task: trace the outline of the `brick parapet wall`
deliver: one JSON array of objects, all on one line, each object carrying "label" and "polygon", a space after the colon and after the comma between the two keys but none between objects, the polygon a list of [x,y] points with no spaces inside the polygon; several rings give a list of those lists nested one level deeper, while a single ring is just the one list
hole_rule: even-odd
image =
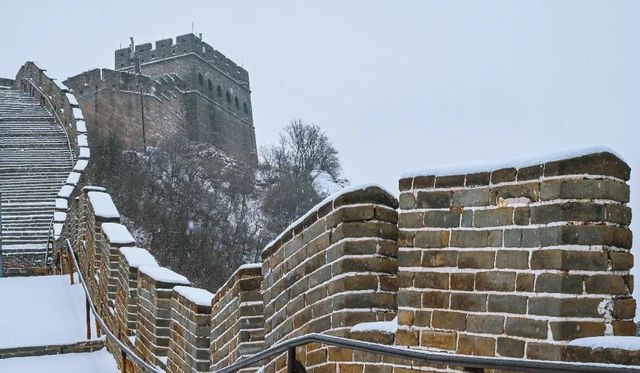
[{"label": "brick parapet wall", "polygon": [[171,330],[167,368],[167,372],[172,373],[209,372],[211,364],[210,339],[212,319],[211,315],[213,294],[205,290],[179,286],[174,288],[171,304]]},{"label": "brick parapet wall", "polygon": [[169,273],[169,279],[156,278],[150,274],[153,270],[146,266],[139,268],[138,296],[139,304],[136,328],[137,332],[135,343],[135,352],[148,363],[165,368],[169,348],[171,317],[171,302],[174,286],[189,285],[188,280],[164,267],[153,267]]},{"label": "brick parapet wall", "polygon": [[[263,281],[266,347],[293,337],[316,332],[348,337],[351,327],[359,322],[392,320],[396,315],[397,278],[396,274],[397,202],[394,197],[378,187],[370,186],[359,189],[349,190],[319,205],[296,223],[263,251]],[[307,369],[334,369],[336,363],[317,360],[308,360],[309,356],[319,356],[326,353],[326,348],[312,345],[298,348],[298,357],[307,363]],[[269,371],[278,370],[278,359],[267,365]]]},{"label": "brick parapet wall", "polygon": [[417,176],[400,180],[399,247],[398,253],[400,288],[398,299],[400,328],[396,338],[396,344],[441,349],[465,354],[554,359],[561,359],[563,346],[569,340],[581,337],[607,335],[635,335],[635,302],[631,296],[633,283],[629,270],[632,266],[630,221],[629,196],[629,167],[613,154],[604,152],[530,166],[456,175]]},{"label": "brick parapet wall", "polygon": [[262,280],[261,265],[243,265],[231,277],[216,293],[212,302],[212,314],[210,343],[211,363],[211,370],[217,370],[229,365],[241,358],[261,351],[264,347],[264,312],[261,288]]}]

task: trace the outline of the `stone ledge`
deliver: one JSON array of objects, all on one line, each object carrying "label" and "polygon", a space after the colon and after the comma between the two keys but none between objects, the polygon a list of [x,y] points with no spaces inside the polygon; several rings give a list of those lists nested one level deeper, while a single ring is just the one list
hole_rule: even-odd
[{"label": "stone ledge", "polygon": [[74,344],[56,345],[37,346],[25,347],[20,347],[4,349],[0,349],[0,359],[19,357],[28,357],[35,356],[54,355],[68,353],[72,353],[93,352],[104,348],[105,344],[105,340],[90,340],[92,341],[79,342]]}]

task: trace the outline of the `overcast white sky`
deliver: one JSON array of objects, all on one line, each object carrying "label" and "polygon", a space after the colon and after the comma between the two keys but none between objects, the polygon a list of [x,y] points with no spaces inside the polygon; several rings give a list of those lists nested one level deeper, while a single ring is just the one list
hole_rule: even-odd
[{"label": "overcast white sky", "polygon": [[[340,152],[346,176],[354,183],[377,181],[397,193],[397,177],[404,172],[433,166],[534,156],[570,148],[605,144],[623,156],[634,170],[640,170],[640,1],[371,1],[130,1],[17,1],[0,3],[0,77],[13,77],[23,62],[30,59],[62,79],[95,67],[113,68],[113,50],[128,44],[130,35],[139,43],[190,33],[193,21],[196,33],[202,33],[206,42],[249,70],[250,78],[258,146],[274,142],[280,129],[294,117],[319,124],[325,129]],[[632,183],[632,207],[639,212],[639,180],[635,171]],[[632,228],[639,233],[638,218]]]}]

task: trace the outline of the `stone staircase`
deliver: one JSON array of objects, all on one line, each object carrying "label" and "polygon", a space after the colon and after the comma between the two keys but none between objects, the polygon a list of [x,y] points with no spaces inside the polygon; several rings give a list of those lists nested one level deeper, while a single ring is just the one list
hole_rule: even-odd
[{"label": "stone staircase", "polygon": [[69,148],[65,132],[54,120],[51,114],[35,99],[26,93],[6,87],[0,87],[0,181],[2,224],[2,250],[4,259],[5,275],[25,275],[32,274],[28,268],[43,266],[50,222],[53,216],[56,195],[68,176],[73,166],[73,155]]}]

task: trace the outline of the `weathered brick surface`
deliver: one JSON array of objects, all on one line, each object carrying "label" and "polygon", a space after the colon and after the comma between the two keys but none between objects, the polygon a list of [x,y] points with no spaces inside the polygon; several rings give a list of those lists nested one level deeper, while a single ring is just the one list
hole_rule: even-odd
[{"label": "weathered brick surface", "polygon": [[[262,255],[265,347],[293,337],[313,332],[318,332],[349,337],[351,327],[362,322],[388,321],[396,317],[398,280],[397,275],[397,215],[395,210],[399,203],[390,195],[377,187],[369,187],[365,189],[347,192],[313,211],[299,224],[291,228],[272,244],[265,248]],[[300,349],[299,360],[310,370],[333,371],[337,370],[337,361],[359,361],[354,352],[311,345]],[[394,336],[381,333],[356,333],[350,337],[371,341],[392,343]],[[267,372],[280,370],[277,359],[267,365]],[[452,217],[441,216],[432,218],[448,225]],[[420,224],[425,217],[417,217]]]},{"label": "weathered brick surface", "polygon": [[211,328],[211,306],[213,294],[205,290],[181,286],[174,287],[171,303],[171,329],[167,367],[167,373],[210,372],[211,356],[209,349]]},{"label": "weathered brick surface", "polygon": [[258,352],[263,349],[264,333],[264,310],[261,290],[262,278],[261,265],[246,265],[239,268],[232,276],[216,293],[212,300],[210,339],[209,351],[211,358],[211,370],[217,370],[229,365],[241,358]]},{"label": "weathered brick surface", "polygon": [[400,180],[398,275],[399,281],[398,306],[401,331],[397,335],[395,344],[442,349],[465,354],[556,359],[567,357],[562,348],[570,339],[608,334],[621,335],[634,333],[635,301],[631,298],[633,284],[628,272],[634,262],[631,254],[630,209],[625,205],[629,200],[629,167],[613,154],[605,152],[531,166],[452,176],[419,176]]}]

